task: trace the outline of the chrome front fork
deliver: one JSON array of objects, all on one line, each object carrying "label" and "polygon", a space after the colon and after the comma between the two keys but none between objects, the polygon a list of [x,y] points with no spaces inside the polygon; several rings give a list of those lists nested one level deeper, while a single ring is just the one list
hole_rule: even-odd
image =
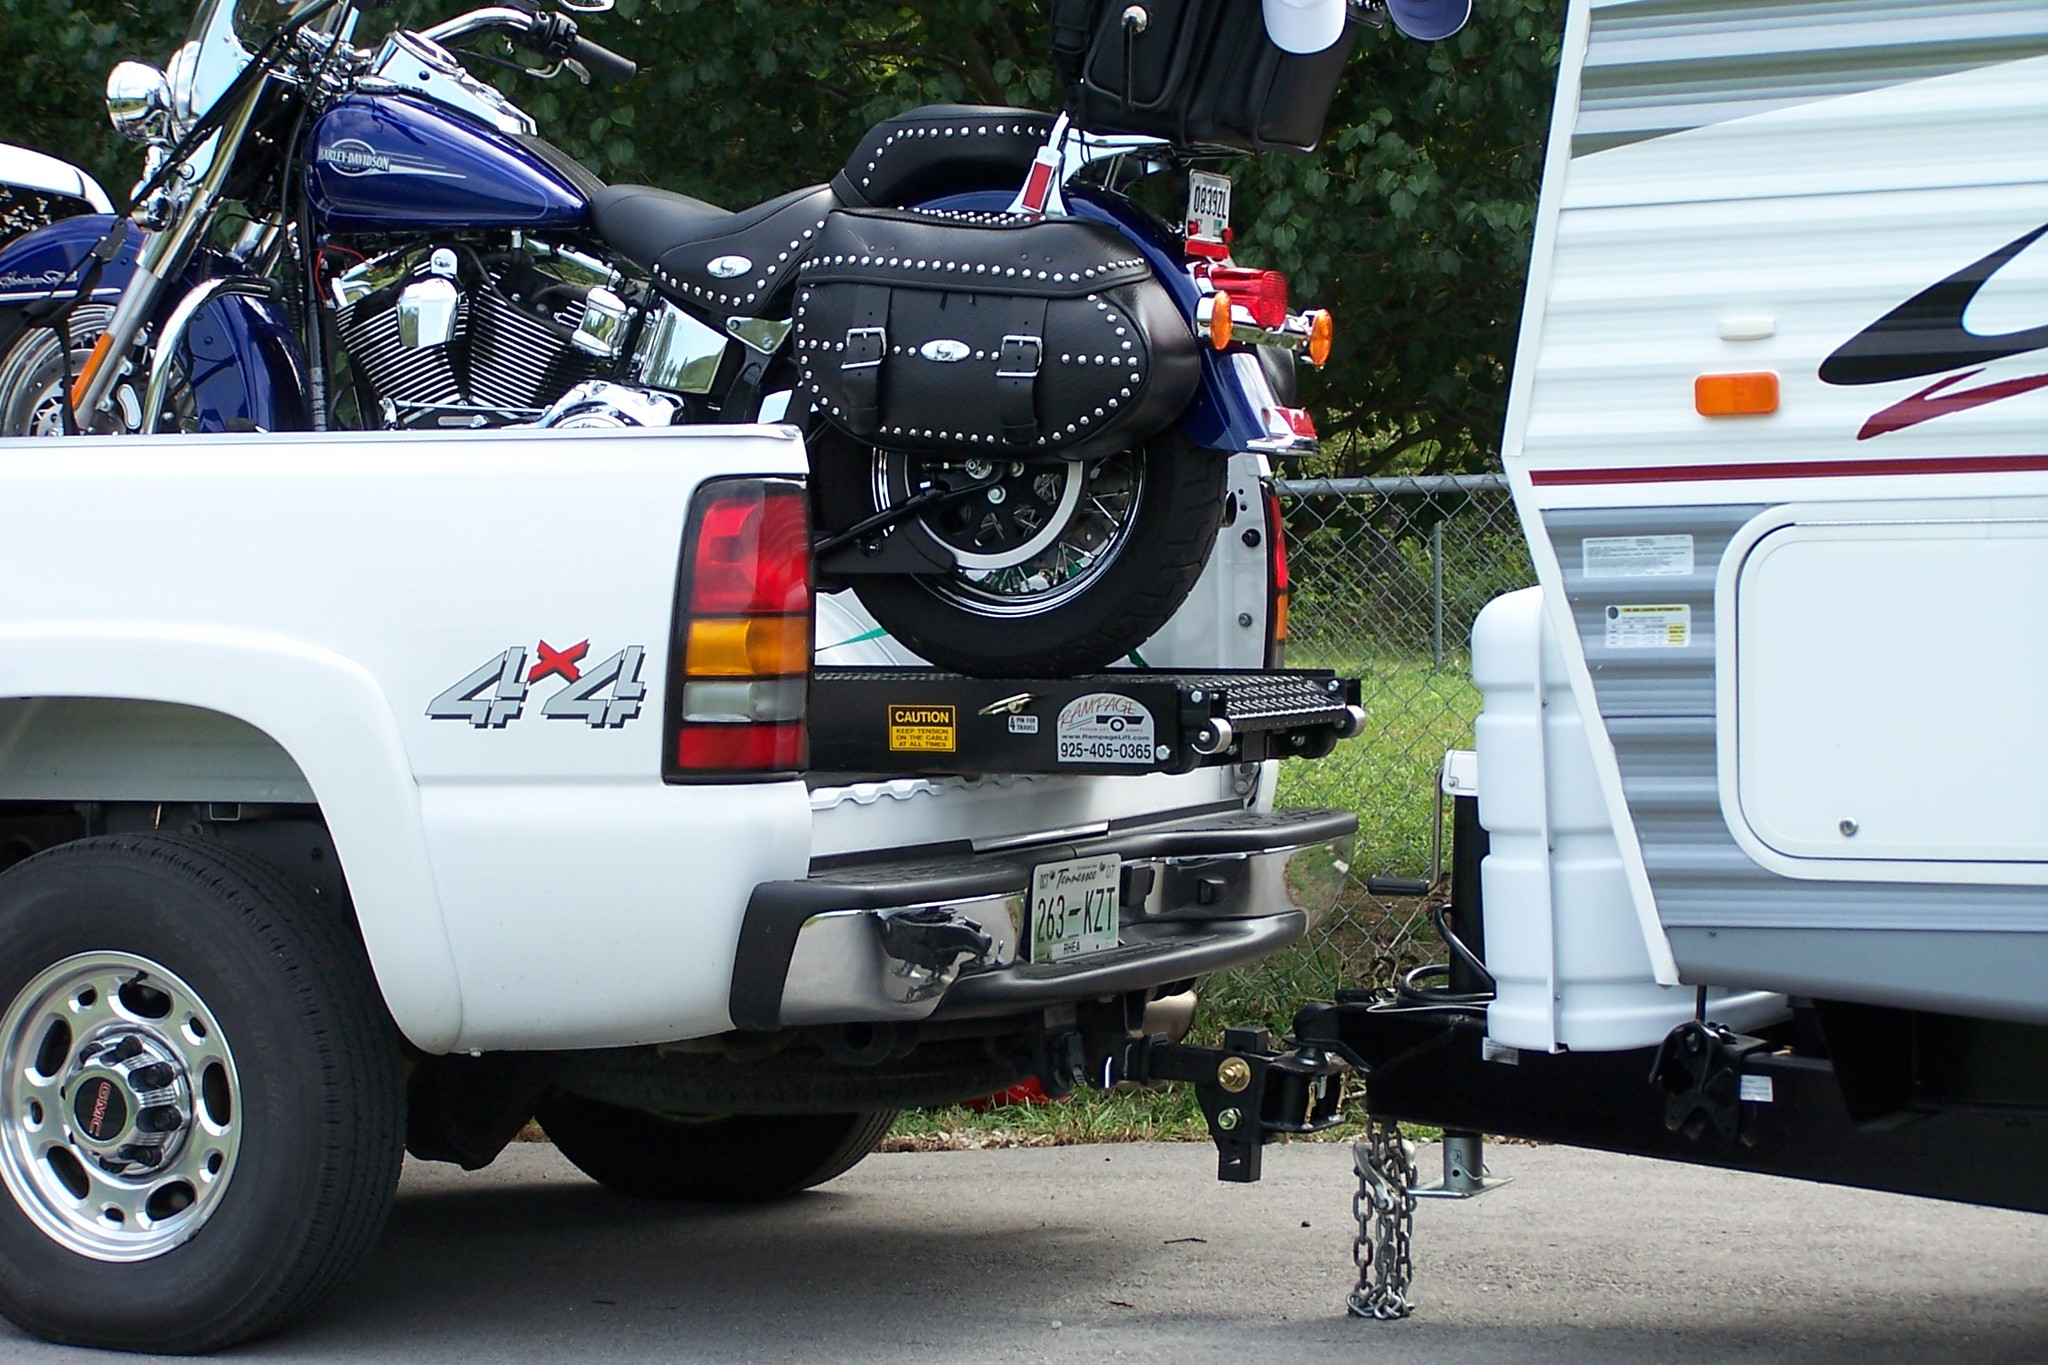
[{"label": "chrome front fork", "polygon": [[[82,429],[90,429],[94,417],[107,407],[115,385],[131,367],[131,356],[162,296],[166,282],[182,269],[195,245],[211,223],[213,210],[265,88],[260,81],[219,132],[214,154],[171,227],[148,237],[141,249],[136,268],[101,341],[96,346],[71,395]],[[150,386],[153,393],[158,387],[153,373]],[[169,353],[159,345],[159,360]]]}]

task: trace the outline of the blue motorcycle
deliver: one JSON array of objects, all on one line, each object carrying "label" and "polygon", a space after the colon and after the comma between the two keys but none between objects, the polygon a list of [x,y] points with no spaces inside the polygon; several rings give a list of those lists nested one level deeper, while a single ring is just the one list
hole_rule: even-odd
[{"label": "blue motorcycle", "polygon": [[[353,0],[206,0],[167,70],[124,61],[108,79],[109,117],[148,152],[130,216],[73,216],[0,250],[0,434],[646,426],[795,421],[811,441],[817,563],[827,583],[852,587],[881,625],[937,665],[989,676],[1084,672],[1126,655],[1169,619],[1201,572],[1223,516],[1230,454],[1300,455],[1316,449],[1313,425],[1293,400],[1295,363],[1328,355],[1329,315],[1290,307],[1284,276],[1233,264],[1225,154],[1312,147],[1358,30],[1389,11],[1355,0],[1053,0],[1054,57],[1068,85],[1065,113],[961,105],[914,109],[871,128],[836,177],[738,212],[644,185],[608,185],[538,136],[535,123],[457,58],[483,41],[538,57],[532,74],[631,79],[635,63],[585,38],[572,14],[495,4],[360,48]],[[1470,0],[1386,0],[1398,25],[1415,37],[1445,37],[1463,23]],[[1186,177],[1188,212],[1174,224],[1140,208],[1126,190],[1160,173]]]}]

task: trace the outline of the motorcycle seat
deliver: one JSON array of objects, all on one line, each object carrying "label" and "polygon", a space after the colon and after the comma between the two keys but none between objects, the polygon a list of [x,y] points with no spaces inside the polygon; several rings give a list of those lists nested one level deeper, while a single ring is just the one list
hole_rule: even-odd
[{"label": "motorcycle seat", "polygon": [[612,186],[592,196],[593,225],[608,244],[653,276],[658,290],[675,299],[731,315],[758,316],[779,302],[829,212],[840,204],[828,187],[814,186],[791,192],[742,211],[731,212],[689,197],[643,186]]},{"label": "motorcycle seat", "polygon": [[989,188],[1018,189],[1053,124],[1054,116],[1037,111],[995,106],[939,105],[916,108],[883,120],[868,131],[831,184],[844,204],[860,207],[903,207],[946,193]]}]

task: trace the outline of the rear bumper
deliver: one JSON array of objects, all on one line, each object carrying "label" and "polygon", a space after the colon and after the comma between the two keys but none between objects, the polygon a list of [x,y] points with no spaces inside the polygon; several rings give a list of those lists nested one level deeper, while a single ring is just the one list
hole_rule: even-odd
[{"label": "rear bumper", "polygon": [[[907,859],[821,871],[803,879],[760,884],[751,896],[736,956],[729,1011],[735,1028],[751,1030],[861,1022],[905,1022],[1013,1014],[1156,986],[1260,959],[1295,941],[1330,912],[1348,865],[1357,817],[1342,810],[1218,813],[1094,837],[948,858]],[[1028,891],[1035,865],[1104,854],[1119,854],[1126,868],[1117,948],[1054,965],[1028,962]],[[884,940],[892,918],[921,910],[923,918],[979,932],[987,949],[942,969],[892,957]]]}]

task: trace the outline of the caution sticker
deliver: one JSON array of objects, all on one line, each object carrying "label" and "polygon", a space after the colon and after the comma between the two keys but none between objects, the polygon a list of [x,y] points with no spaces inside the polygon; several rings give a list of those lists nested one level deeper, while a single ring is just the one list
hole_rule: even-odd
[{"label": "caution sticker", "polygon": [[956,747],[956,708],[952,705],[911,705],[889,704],[887,708],[888,749],[897,752],[954,752]]},{"label": "caution sticker", "polygon": [[1143,703],[1116,693],[1093,693],[1076,698],[1061,708],[1056,721],[1057,758],[1060,763],[1127,764],[1150,764],[1156,761],[1154,719]]},{"label": "caution sticker", "polygon": [[1611,605],[1606,608],[1606,645],[1615,649],[1650,648],[1685,648],[1690,642],[1690,606],[1683,604],[1663,605]]}]

